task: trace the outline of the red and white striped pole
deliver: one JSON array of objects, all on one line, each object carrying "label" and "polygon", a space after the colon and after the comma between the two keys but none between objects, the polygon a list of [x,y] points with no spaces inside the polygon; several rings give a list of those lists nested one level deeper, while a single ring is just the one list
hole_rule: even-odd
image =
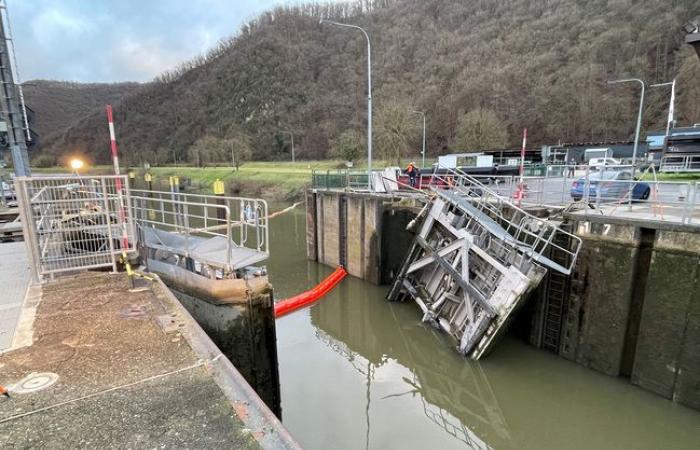
[{"label": "red and white striped pole", "polygon": [[110,146],[113,163],[114,172],[117,177],[115,180],[115,184],[119,206],[119,220],[122,230],[122,252],[126,263],[126,257],[125,253],[129,245],[128,238],[128,234],[126,222],[126,214],[124,204],[122,179],[119,177],[120,173],[118,157],[118,150],[116,140],[113,118],[113,111],[111,105],[107,105],[106,110],[108,122],[110,138]]},{"label": "red and white striped pole", "polygon": [[[114,124],[113,119],[113,111],[111,105],[107,105],[106,110],[108,121],[109,130],[110,138],[110,145],[113,164],[115,176],[120,174],[118,158],[118,150],[116,140]],[[118,178],[118,183],[121,184],[121,182]]]},{"label": "red and white striped pole", "polygon": [[521,152],[520,170],[519,173],[520,177],[519,182],[517,199],[519,208],[521,206],[521,202],[524,195],[524,165],[526,149],[527,135],[527,128],[523,128],[523,138]]}]

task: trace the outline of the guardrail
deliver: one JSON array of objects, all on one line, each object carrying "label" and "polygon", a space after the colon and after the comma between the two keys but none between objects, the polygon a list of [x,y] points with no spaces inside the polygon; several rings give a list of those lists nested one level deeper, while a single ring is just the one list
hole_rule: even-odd
[{"label": "guardrail", "polygon": [[668,172],[672,173],[677,172],[700,172],[700,155],[681,155],[673,156],[669,155],[662,158],[660,168],[660,172]]},{"label": "guardrail", "polygon": [[[594,168],[586,166],[579,166],[573,176],[557,177],[523,177],[521,205],[562,207],[579,203],[587,206],[582,210],[584,215],[592,214],[617,215],[641,214],[641,217],[687,224],[696,224],[700,222],[700,194],[697,181],[658,181],[651,172],[637,172],[637,179],[632,178],[631,165]],[[490,185],[499,194],[514,199],[519,193],[519,177],[511,178],[499,178],[498,182]]]},{"label": "guardrail", "polygon": [[173,252],[187,254],[196,243],[194,237],[221,237],[225,239],[224,248],[216,248],[220,251],[225,250],[226,266],[231,266],[232,249],[243,247],[261,252],[269,256],[268,206],[266,201],[259,199],[158,191],[132,190],[133,216],[138,225],[155,228],[185,236],[183,248],[170,248]]},{"label": "guardrail", "polygon": [[24,236],[35,281],[40,281],[46,276],[52,277],[58,273],[104,267],[117,268],[117,258],[121,253],[134,251],[135,245],[135,235],[131,215],[128,179],[124,176],[58,176],[54,177],[15,177],[15,188],[18,197]]}]

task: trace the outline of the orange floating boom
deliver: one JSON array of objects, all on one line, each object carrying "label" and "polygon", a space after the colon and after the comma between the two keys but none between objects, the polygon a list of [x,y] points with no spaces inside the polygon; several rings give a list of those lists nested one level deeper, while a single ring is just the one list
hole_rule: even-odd
[{"label": "orange floating boom", "polygon": [[347,275],[347,271],[340,265],[337,269],[315,287],[311,289],[290,298],[281,301],[275,304],[274,311],[276,319],[277,318],[303,307],[316,301],[328,293]]}]

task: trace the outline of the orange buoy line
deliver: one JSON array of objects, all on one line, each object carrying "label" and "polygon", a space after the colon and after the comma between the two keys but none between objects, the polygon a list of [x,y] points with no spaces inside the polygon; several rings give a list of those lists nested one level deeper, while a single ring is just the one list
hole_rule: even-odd
[{"label": "orange buoy line", "polygon": [[281,301],[275,304],[274,311],[276,319],[277,318],[303,307],[316,301],[328,293],[347,275],[347,271],[340,265],[338,268],[315,287],[290,298]]}]

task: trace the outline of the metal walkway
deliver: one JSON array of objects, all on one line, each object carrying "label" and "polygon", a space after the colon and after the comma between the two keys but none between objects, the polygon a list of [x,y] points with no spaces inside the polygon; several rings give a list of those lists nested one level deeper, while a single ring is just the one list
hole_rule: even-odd
[{"label": "metal walkway", "polygon": [[131,190],[132,214],[138,230],[140,244],[149,250],[148,258],[178,264],[191,271],[211,274],[218,272],[221,278],[234,271],[240,270],[266,260],[269,256],[268,207],[264,200],[248,198],[205,195],[174,192],[160,192]]},{"label": "metal walkway", "polygon": [[452,169],[430,188],[433,194],[416,221],[421,222],[419,230],[388,297],[392,302],[412,298],[424,312],[423,320],[444,331],[456,339],[458,352],[478,360],[489,351],[498,335],[504,331],[509,320],[528,293],[538,285],[548,269],[563,274],[570,274],[581,244],[580,239],[559,227],[556,223],[534,217],[467,174]]},{"label": "metal walkway", "polygon": [[233,272],[261,262],[269,257],[268,207],[265,201],[257,199],[164,192],[130,190],[127,176],[61,176],[19,177],[15,179],[29,264],[34,279],[38,282],[61,273],[73,273],[81,270],[108,267],[116,271],[123,257],[141,248],[149,252],[145,256],[180,266],[189,271],[196,272],[211,278],[228,278]]}]

